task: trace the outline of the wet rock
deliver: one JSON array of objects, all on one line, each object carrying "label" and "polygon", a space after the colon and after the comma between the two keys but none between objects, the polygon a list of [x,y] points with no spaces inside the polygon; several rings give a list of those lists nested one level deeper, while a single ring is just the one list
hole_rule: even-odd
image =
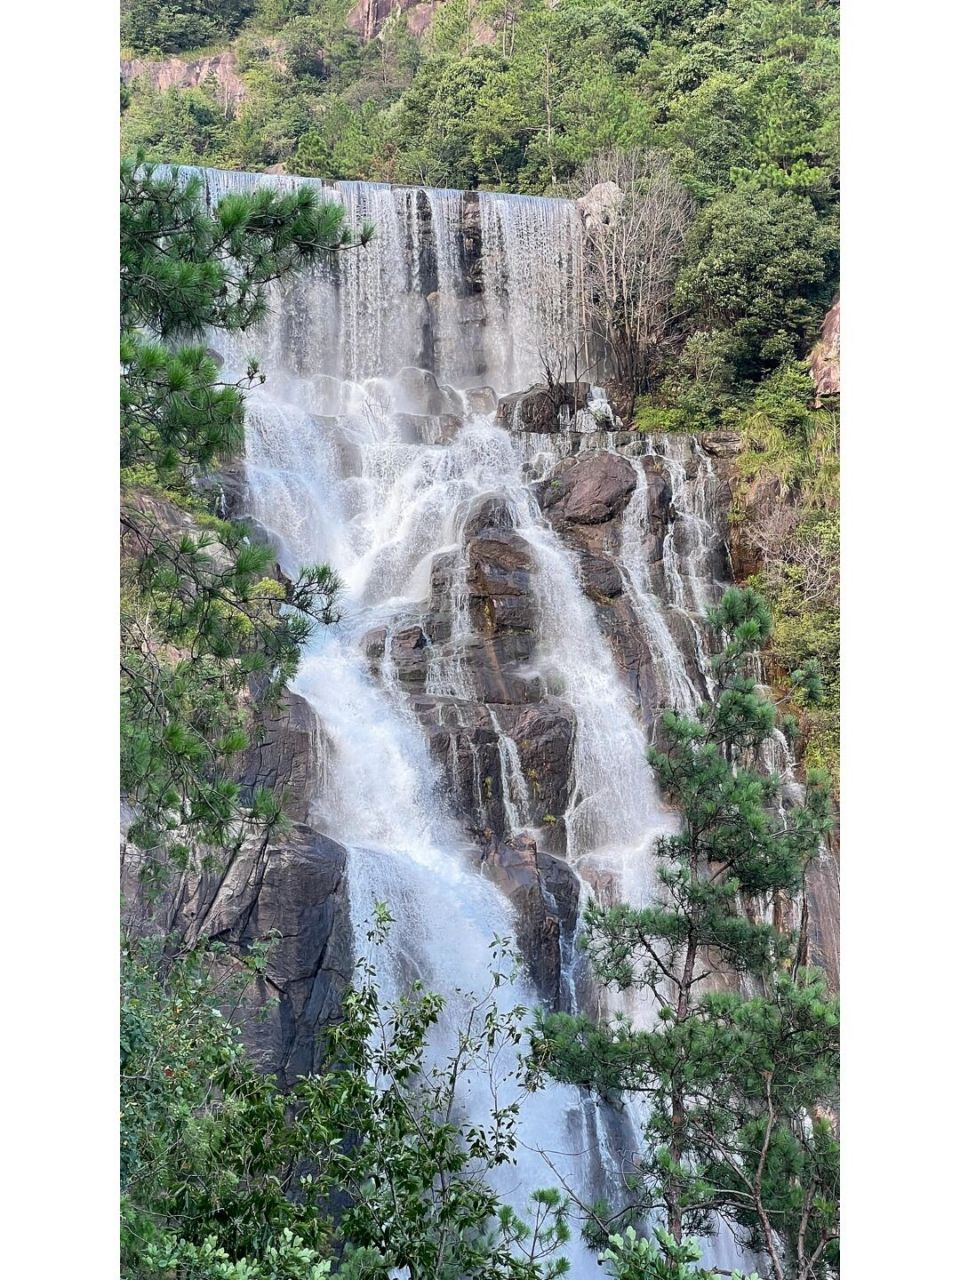
[{"label": "wet rock", "polygon": [[401,684],[422,688],[425,681],[430,659],[429,651],[430,644],[421,626],[413,626],[393,633],[390,639],[389,655],[395,669],[397,678]]},{"label": "wet rock", "polygon": [[453,807],[474,831],[491,828],[502,835],[506,827],[498,737],[487,707],[482,702],[429,695],[412,697],[412,706],[426,733],[432,757],[443,770]]},{"label": "wet rock", "polygon": [[487,529],[512,529],[512,521],[509,504],[504,498],[498,495],[484,495],[474,500],[465,520],[463,530],[463,538],[468,541],[473,538],[482,535]]},{"label": "wet rock", "polygon": [[360,647],[372,669],[375,675],[380,675],[380,665],[385,653],[387,631],[386,627],[378,627],[366,633],[360,641]]},{"label": "wet rock", "polygon": [[228,949],[222,965],[228,970],[239,968],[238,957],[256,941],[275,934],[264,972],[238,1013],[245,1043],[262,1071],[276,1072],[284,1084],[320,1066],[318,1033],[338,1015],[341,995],[352,971],[352,944],[345,872],[346,850],[338,843],[300,823],[275,843],[250,842],[224,868],[173,873],[159,896],[146,892],[140,873],[145,859],[139,848],[125,841],[121,848],[122,920],[133,935],[172,935],[189,945],[204,937],[225,943]]},{"label": "wet rock", "polygon": [[471,621],[483,635],[495,635],[505,632],[533,632],[536,627],[538,610],[531,584],[531,557],[528,543],[512,530],[488,527],[469,542],[467,554],[467,585],[470,598]]},{"label": "wet rock", "polygon": [[560,699],[546,698],[542,702],[527,706],[496,706],[496,714],[500,728],[515,742],[528,795],[529,810],[524,816],[529,825],[543,828],[542,843],[551,849],[562,849],[566,837],[562,820],[570,799],[575,718],[572,708]]},{"label": "wet rock", "polygon": [[623,590],[623,581],[619,568],[610,556],[586,551],[580,557],[581,578],[584,590],[588,597],[596,603],[600,603],[621,595]]},{"label": "wet rock", "polygon": [[500,399],[497,407],[496,418],[498,424],[510,430],[549,434],[559,432],[569,425],[577,411],[586,407],[590,386],[585,383],[559,383],[552,387],[535,386],[526,391],[511,394]]},{"label": "wet rock", "polygon": [[487,386],[467,389],[464,394],[469,410],[475,414],[487,415],[495,413],[498,406],[498,398],[494,388]]},{"label": "wet rock", "polygon": [[407,413],[394,414],[394,423],[399,426],[402,432],[402,437],[406,443],[433,445],[450,443],[464,426],[462,417],[449,413],[435,415]]},{"label": "wet rock", "polygon": [[515,908],[517,941],[528,963],[532,977],[541,995],[554,1009],[563,1005],[561,982],[561,936],[571,934],[576,922],[579,894],[579,883],[573,870],[559,858],[538,850],[536,842],[528,835],[519,835],[500,841],[490,831],[486,835],[481,870],[500,887]]},{"label": "wet rock", "polygon": [[622,513],[637,485],[637,474],[630,462],[617,454],[604,451],[593,451],[562,460],[538,490],[540,505],[552,523],[562,523],[593,525],[611,521]]},{"label": "wet rock", "polygon": [[396,398],[395,410],[413,415],[442,418],[448,416],[458,418],[462,407],[458,396],[451,388],[440,385],[432,373],[424,369],[408,366],[399,370],[393,381],[393,391]]}]

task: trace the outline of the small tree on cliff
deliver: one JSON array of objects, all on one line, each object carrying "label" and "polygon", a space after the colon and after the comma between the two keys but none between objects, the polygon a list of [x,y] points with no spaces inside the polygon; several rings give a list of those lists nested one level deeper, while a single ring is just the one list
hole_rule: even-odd
[{"label": "small tree on cliff", "polygon": [[[276,799],[263,791],[244,809],[232,765],[246,745],[240,695],[253,678],[267,695],[277,695],[294,670],[311,624],[331,618],[337,580],[326,566],[307,567],[293,583],[273,575],[271,549],[251,543],[244,528],[205,514],[190,483],[206,468],[238,451],[243,441],[244,391],[264,378],[252,360],[240,383],[225,383],[200,337],[208,328],[243,332],[265,315],[268,285],[352,244],[340,208],[318,200],[307,187],[285,194],[269,190],[228,196],[208,212],[198,177],[185,180],[175,171],[166,176],[132,158],[121,165],[120,218],[121,315],[120,448],[124,497],[121,507],[121,781],[138,814],[134,837],[151,850],[174,828],[217,846],[239,835],[241,818],[271,823],[278,814]],[[173,852],[185,857],[187,845],[179,843]]]},{"label": "small tree on cliff", "polygon": [[[536,1048],[553,1075],[612,1094],[639,1093],[645,1106],[647,1149],[633,1183],[638,1211],[662,1213],[673,1239],[709,1230],[711,1214],[720,1214],[766,1256],[774,1276],[809,1280],[829,1274],[838,1256],[838,1145],[832,1118],[838,1086],[838,1010],[820,975],[801,967],[796,941],[763,919],[775,896],[796,894],[830,824],[827,779],[810,775],[803,804],[788,811],[779,806],[780,782],[755,768],[757,751],[774,733],[776,709],[758,688],[752,674],[757,650],[770,635],[770,614],[753,590],[730,589],[710,618],[725,642],[714,662],[718,694],[691,719],[669,712],[664,717],[666,748],[649,754],[663,790],[680,812],[680,828],[657,843],[661,900],[642,908],[590,905],[586,917],[586,946],[600,980],[623,988],[637,984],[651,992],[659,1014],[655,1027],[640,1030],[621,1019],[599,1025],[563,1014],[542,1019]],[[739,990],[723,990],[724,978],[738,977]]]}]

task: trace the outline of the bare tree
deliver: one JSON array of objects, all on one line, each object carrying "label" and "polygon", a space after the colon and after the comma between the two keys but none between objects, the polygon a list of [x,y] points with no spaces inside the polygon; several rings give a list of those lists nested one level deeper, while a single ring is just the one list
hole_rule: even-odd
[{"label": "bare tree", "polygon": [[552,407],[554,420],[560,424],[574,420],[579,411],[589,406],[591,388],[597,368],[595,362],[589,362],[589,352],[585,341],[571,344],[545,339],[538,347],[538,357],[542,378],[541,385]]},{"label": "bare tree", "polygon": [[613,149],[600,154],[585,165],[579,177],[580,198],[577,202],[584,222],[586,301],[588,329],[603,348],[610,363],[617,396],[627,414],[632,412],[637,395],[650,390],[655,371],[675,328],[673,301],[674,284],[686,235],[695,212],[692,199],[671,173],[668,158],[661,152]]}]

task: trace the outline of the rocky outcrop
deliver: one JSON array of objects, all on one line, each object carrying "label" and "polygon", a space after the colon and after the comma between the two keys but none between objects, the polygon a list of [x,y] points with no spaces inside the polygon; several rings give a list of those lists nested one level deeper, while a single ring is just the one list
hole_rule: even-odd
[{"label": "rocky outcrop", "polygon": [[[353,32],[365,41],[370,41],[378,34],[383,25],[392,14],[398,12],[403,13],[415,8],[429,9],[434,6],[420,3],[420,0],[359,0],[348,14],[346,22],[347,29]],[[419,30],[425,30],[426,23]]]},{"label": "rocky outcrop", "polygon": [[204,938],[226,944],[218,963],[228,970],[238,969],[238,957],[258,941],[272,938],[263,973],[249,990],[239,1016],[244,1040],[261,1069],[277,1073],[284,1083],[318,1067],[322,1058],[317,1035],[337,1016],[342,990],[351,977],[353,959],[345,872],[346,852],[341,845],[300,823],[274,843],[249,842],[222,868],[182,872],[170,868],[170,878],[158,896],[140,875],[145,859],[137,847],[125,841],[121,848],[122,919],[125,927],[137,936],[171,936],[191,945]]},{"label": "rocky outcrop", "polygon": [[840,301],[838,297],[824,319],[821,329],[821,339],[814,347],[809,358],[811,375],[816,391],[815,405],[820,408],[824,398],[838,396],[840,392]]},{"label": "rocky outcrop", "polygon": [[550,387],[540,385],[501,398],[498,403],[496,416],[498,424],[510,430],[547,434],[559,432],[567,428],[578,411],[586,407],[590,389],[589,384],[578,382],[560,382]]},{"label": "rocky outcrop", "polygon": [[173,88],[192,88],[214,81],[218,103],[225,110],[231,109],[243,99],[246,93],[246,86],[238,74],[236,54],[231,48],[221,53],[194,59],[183,59],[175,56],[159,60],[133,58],[121,60],[121,79],[128,83],[138,80],[146,83],[156,90],[164,91]]},{"label": "rocky outcrop", "polygon": [[561,938],[572,933],[576,923],[579,897],[579,882],[573,870],[561,859],[538,850],[536,842],[528,835],[519,835],[500,841],[487,831],[481,867],[482,872],[494,881],[511,902],[516,912],[517,942],[528,959],[532,977],[542,997],[555,1009],[563,1008],[566,1002],[562,982]]},{"label": "rocky outcrop", "polygon": [[838,990],[840,983],[840,924],[839,841],[837,835],[808,870],[805,888],[807,917],[805,933],[806,951],[803,962],[819,967],[824,971],[831,989]]},{"label": "rocky outcrop", "polygon": [[604,181],[596,184],[582,197],[575,202],[588,232],[598,230],[611,224],[622,206],[625,196],[621,188],[614,181]]},{"label": "rocky outcrop", "polygon": [[[370,631],[361,641],[373,673],[402,689],[426,733],[432,755],[442,769],[455,807],[474,831],[488,829],[499,839],[510,833],[509,809],[528,827],[541,830],[541,846],[557,853],[566,841],[563,822],[569,796],[574,717],[569,705],[548,695],[534,664],[539,618],[531,552],[526,540],[513,528],[509,509],[502,497],[480,498],[466,516],[462,531],[463,550],[434,556],[429,601],[421,615]],[[504,735],[513,743],[513,754],[505,759]]]},{"label": "rocky outcrop", "polygon": [[[346,27],[367,42],[376,37],[387,20],[395,13],[405,13],[407,28],[413,36],[418,37],[428,32],[444,0],[358,0],[347,17]],[[489,44],[498,39],[498,32],[478,18],[474,18],[470,25],[471,35],[476,43]]]}]

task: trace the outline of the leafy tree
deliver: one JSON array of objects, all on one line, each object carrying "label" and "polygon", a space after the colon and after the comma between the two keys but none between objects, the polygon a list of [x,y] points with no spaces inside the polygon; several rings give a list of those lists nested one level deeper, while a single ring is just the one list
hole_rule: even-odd
[{"label": "leafy tree", "polygon": [[136,85],[124,87],[126,99],[123,121],[124,143],[134,152],[147,151],[172,163],[213,163],[218,159],[227,140],[231,121],[206,84],[177,91],[161,91]]},{"label": "leafy tree", "polygon": [[[829,1275],[837,1260],[838,1143],[832,1118],[837,1099],[838,1011],[820,976],[802,967],[799,943],[765,918],[771,906],[801,892],[806,869],[831,825],[826,777],[810,774],[803,804],[783,808],[779,779],[758,768],[758,754],[774,732],[776,710],[754,683],[755,654],[770,635],[771,615],[754,590],[729,589],[710,618],[725,640],[714,662],[717,693],[693,718],[664,713],[665,749],[649,753],[662,788],[679,810],[679,830],[658,840],[660,900],[642,908],[592,903],[586,913],[586,947],[601,981],[649,991],[659,1015],[653,1028],[634,1027],[622,1017],[599,1026],[584,1018],[558,1014],[542,1018],[537,1051],[554,1075],[614,1095],[625,1092],[640,1094],[645,1106],[647,1150],[631,1180],[638,1210],[663,1212],[672,1239],[709,1230],[713,1212],[722,1215],[765,1255],[777,1280],[789,1273],[801,1280]],[[740,978],[740,990],[718,987],[717,974]]]},{"label": "leafy tree", "polygon": [[[427,1042],[443,1012],[443,1000],[416,985],[392,1006],[381,1006],[371,963],[361,960],[354,984],[344,996],[342,1020],[329,1030],[325,1071],[299,1080],[288,1094],[256,1070],[243,1048],[235,1017],[247,983],[263,968],[268,948],[258,945],[238,973],[219,944],[164,957],[159,943],[140,942],[124,945],[121,1035],[122,1161],[122,1263],[128,1280],[180,1276],[195,1280],[313,1280],[332,1271],[347,1278],[380,1277],[405,1266],[412,1276],[434,1275],[493,1280],[551,1280],[567,1272],[561,1248],[569,1236],[563,1199],[553,1190],[534,1193],[529,1224],[500,1201],[489,1185],[490,1172],[514,1158],[518,1103],[505,1104],[484,1127],[456,1119],[465,1091],[491,1070],[506,1089],[502,1063],[520,1039],[523,1009],[499,1009],[496,994],[513,963],[499,944],[493,948],[490,988],[471,999],[452,1062],[433,1068],[428,1065]],[[390,919],[382,908],[369,937],[382,940]]]},{"label": "leafy tree", "polygon": [[174,52],[195,48],[232,35],[255,9],[254,0],[123,0],[121,7],[121,40],[124,45],[139,53]]},{"label": "leafy tree", "polygon": [[787,358],[797,358],[808,349],[832,297],[838,244],[835,226],[821,221],[807,198],[746,185],[722,196],[702,212],[689,235],[685,262],[677,281],[677,303],[689,310],[691,328],[709,333],[717,343],[732,377],[755,379]]},{"label": "leafy tree", "polygon": [[244,389],[264,378],[253,360],[240,384],[225,383],[199,336],[208,328],[245,331],[263,316],[269,284],[350,244],[340,211],[305,188],[286,196],[270,191],[225,198],[213,212],[206,210],[199,182],[128,160],[121,166],[121,461],[126,488],[121,514],[123,589],[121,619],[121,772],[123,788],[139,814],[132,835],[149,849],[179,828],[174,854],[185,858],[192,839],[221,845],[242,835],[242,820],[276,822],[276,799],[262,792],[245,809],[232,765],[247,743],[240,694],[253,680],[262,698],[276,697],[294,670],[312,623],[331,619],[337,581],[326,566],[307,567],[294,582],[276,577],[269,548],[252,544],[243,527],[185,514],[196,475],[239,450],[243,437]]},{"label": "leafy tree", "polygon": [[[653,1240],[640,1237],[631,1225],[622,1232],[610,1234],[607,1247],[600,1255],[600,1261],[606,1262],[616,1280],[714,1280],[714,1273],[694,1266],[701,1256],[697,1246],[687,1241],[679,1243],[662,1228],[655,1228]],[[741,1273],[733,1272],[731,1280],[744,1280]],[[758,1280],[755,1275],[749,1280]]]}]

